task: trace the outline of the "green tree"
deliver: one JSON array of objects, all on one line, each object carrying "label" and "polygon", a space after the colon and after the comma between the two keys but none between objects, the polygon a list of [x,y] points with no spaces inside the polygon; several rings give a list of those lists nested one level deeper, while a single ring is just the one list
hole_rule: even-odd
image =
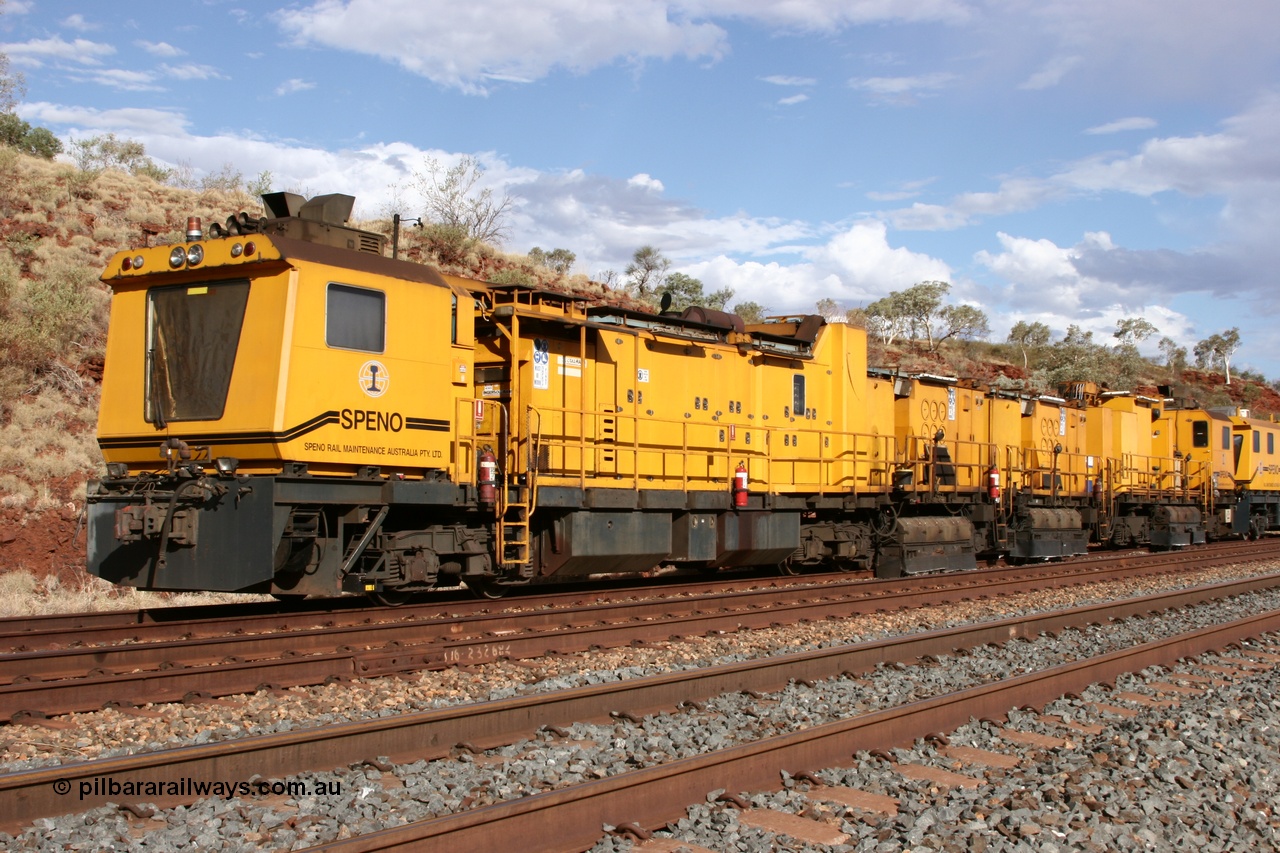
[{"label": "green tree", "polygon": [[891,346],[896,338],[906,333],[909,327],[907,307],[900,291],[893,291],[887,296],[873,302],[865,309],[868,330],[880,337],[885,346]]},{"label": "green tree", "polygon": [[700,280],[679,272],[675,272],[668,275],[656,294],[660,298],[671,297],[668,311],[681,312],[686,308],[696,305],[720,311],[725,310],[727,302],[733,295],[733,289],[724,288],[708,295],[704,293],[704,285]]},{"label": "green tree", "polygon": [[821,316],[829,322],[835,322],[843,320],[846,315],[846,311],[841,307],[837,301],[827,297],[818,300],[816,304],[816,313]]},{"label": "green tree", "polygon": [[465,157],[452,167],[446,168],[437,160],[429,157],[425,162],[425,171],[413,173],[414,184],[425,201],[424,218],[428,221],[454,229],[460,229],[472,239],[491,244],[500,244],[508,234],[508,220],[514,201],[507,193],[498,198],[491,187],[481,187],[484,170],[475,157]]},{"label": "green tree", "polygon": [[1135,317],[1118,320],[1116,331],[1112,334],[1118,341],[1113,350],[1112,361],[1113,380],[1121,387],[1130,387],[1137,381],[1148,362],[1142,356],[1138,348],[1138,343],[1155,334],[1160,330],[1144,318]]},{"label": "green tree", "polygon": [[1223,367],[1226,385],[1231,385],[1230,360],[1241,344],[1240,334],[1238,328],[1234,327],[1225,332],[1212,335],[1198,342],[1193,350],[1197,365],[1202,368],[1206,367],[1215,360],[1220,361]]},{"label": "green tree", "polygon": [[703,285],[700,280],[679,272],[675,272],[668,275],[656,294],[661,300],[666,301],[666,297],[670,297],[669,310],[678,313],[691,306],[701,304],[703,300]]},{"label": "green tree", "polygon": [[1078,325],[1070,325],[1062,340],[1052,345],[1046,352],[1044,382],[1050,387],[1055,387],[1065,382],[1088,378],[1095,379],[1105,384],[1111,382],[1111,371],[1106,358],[1107,350],[1093,341],[1093,332],[1082,330]]},{"label": "green tree", "polygon": [[250,195],[256,198],[271,192],[274,177],[269,170],[263,170],[251,181],[246,185],[246,192]]},{"label": "green tree", "polygon": [[762,323],[769,309],[753,301],[748,301],[735,304],[731,311],[741,317],[745,324],[755,324]]},{"label": "green tree", "polygon": [[[8,56],[0,52],[0,113],[8,113],[12,112],[18,101],[25,92],[25,84],[23,76],[19,73],[10,71],[10,62]],[[0,15],[4,10],[4,0],[0,0]]]},{"label": "green tree", "polygon": [[1188,353],[1186,347],[1180,346],[1172,338],[1165,336],[1159,341],[1158,346],[1166,361],[1166,366],[1171,370],[1180,374],[1186,368]]},{"label": "green tree", "polygon": [[205,190],[215,190],[227,192],[239,192],[244,190],[244,180],[243,173],[236,168],[233,163],[225,162],[219,171],[209,173],[200,179],[200,189]]},{"label": "green tree", "polygon": [[1133,346],[1159,332],[1158,328],[1144,318],[1135,317],[1133,318],[1125,318],[1117,321],[1117,326],[1114,336],[1119,342],[1120,346]]},{"label": "green tree", "polygon": [[985,312],[975,306],[965,304],[943,307],[938,314],[939,323],[937,340],[931,347],[931,352],[944,341],[950,338],[961,340],[976,340],[985,338],[990,334],[989,321]]},{"label": "green tree", "polygon": [[725,287],[711,293],[706,296],[703,305],[708,308],[720,311],[727,311],[728,302],[733,298],[735,292],[732,288]]},{"label": "green tree", "polygon": [[117,138],[113,133],[71,141],[70,153],[81,171],[92,174],[104,170],[115,170],[152,178],[160,182],[167,182],[174,172],[158,165],[146,154],[144,145],[140,141]]},{"label": "green tree", "polygon": [[1051,335],[1051,331],[1047,325],[1041,322],[1028,323],[1024,321],[1019,321],[1011,328],[1006,341],[1019,347],[1024,359],[1024,371],[1029,369],[1029,354],[1046,346],[1049,342]]},{"label": "green tree", "polygon": [[24,153],[50,160],[63,151],[62,142],[45,127],[33,127],[13,113],[0,114],[0,144],[16,149]]},{"label": "green tree", "polygon": [[913,286],[902,293],[902,304],[905,311],[913,339],[918,341],[921,331],[925,336],[929,351],[934,351],[934,332],[942,307],[943,297],[950,291],[950,284],[940,281],[924,281]]},{"label": "green tree", "polygon": [[650,302],[659,291],[663,288],[671,263],[657,248],[651,245],[646,245],[639,248],[634,252],[632,261],[624,270],[626,290],[641,301]]},{"label": "green tree", "polygon": [[[868,328],[881,337],[887,347],[899,336],[907,333],[913,341],[918,341],[923,334],[930,352],[936,350],[935,331],[941,323],[948,322],[943,316],[943,298],[950,290],[949,283],[938,281],[924,281],[902,291],[893,291],[887,296],[870,304],[866,310]],[[976,319],[968,311],[952,318],[960,321]]]},{"label": "green tree", "polygon": [[576,260],[576,254],[569,250],[560,248],[545,251],[537,246],[529,251],[528,256],[534,263],[548,268],[561,275],[568,274]]},{"label": "green tree", "polygon": [[458,268],[464,266],[466,258],[476,246],[476,239],[470,236],[464,227],[432,223],[425,224],[421,232],[421,239],[424,250],[441,266],[449,268]]}]

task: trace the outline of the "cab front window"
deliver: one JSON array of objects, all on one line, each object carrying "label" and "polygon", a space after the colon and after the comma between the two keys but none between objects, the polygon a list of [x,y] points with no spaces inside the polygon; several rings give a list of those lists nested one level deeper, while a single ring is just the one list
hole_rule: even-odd
[{"label": "cab front window", "polygon": [[219,420],[224,411],[245,313],[249,288],[247,279],[153,289],[148,296],[145,419],[161,428],[170,421]]}]

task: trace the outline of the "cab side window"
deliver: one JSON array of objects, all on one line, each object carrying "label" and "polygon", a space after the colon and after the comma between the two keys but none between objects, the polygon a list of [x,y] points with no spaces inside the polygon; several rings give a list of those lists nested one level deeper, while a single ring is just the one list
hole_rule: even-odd
[{"label": "cab side window", "polygon": [[334,283],[330,283],[327,290],[326,305],[326,344],[331,347],[377,353],[385,352],[386,322],[386,296],[382,291]]},{"label": "cab side window", "polygon": [[1209,425],[1208,421],[1202,420],[1192,421],[1192,433],[1193,447],[1198,448],[1207,448],[1209,445]]}]

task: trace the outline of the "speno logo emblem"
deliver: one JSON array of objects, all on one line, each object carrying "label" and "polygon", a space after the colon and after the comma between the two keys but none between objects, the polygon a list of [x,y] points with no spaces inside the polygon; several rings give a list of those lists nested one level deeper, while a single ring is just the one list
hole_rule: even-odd
[{"label": "speno logo emblem", "polygon": [[361,389],[366,395],[375,398],[382,396],[386,391],[389,385],[389,373],[384,365],[380,361],[373,360],[363,363],[360,369],[358,378]]}]

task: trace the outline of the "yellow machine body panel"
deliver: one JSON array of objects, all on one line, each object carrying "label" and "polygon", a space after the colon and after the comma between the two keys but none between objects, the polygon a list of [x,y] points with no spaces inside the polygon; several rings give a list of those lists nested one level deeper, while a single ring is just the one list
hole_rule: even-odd
[{"label": "yellow machine body panel", "polygon": [[1021,446],[1023,425],[1022,410],[1023,402],[1020,398],[999,394],[988,394],[983,402],[986,411],[987,433],[995,448],[995,455],[992,461],[1001,469],[1002,483],[1010,489],[1016,488],[1022,481],[1013,479],[1011,466],[1015,458],[1007,450]]},{"label": "yellow machine body panel", "polygon": [[[119,252],[102,278],[113,288],[112,319],[107,342],[98,434],[106,461],[126,463],[135,470],[165,470],[167,463],[161,444],[176,435],[192,446],[210,446],[212,455],[238,456],[268,468],[278,468],[278,448],[256,437],[271,428],[280,384],[279,369],[290,269],[273,245],[261,239],[253,260],[232,259],[229,247],[218,242],[204,243],[204,259],[199,268],[170,269],[171,246]],[[165,357],[181,349],[194,356],[184,368]],[[254,348],[257,357],[241,359],[238,352]]]},{"label": "yellow machine body panel", "polygon": [[[204,249],[200,264],[170,268],[171,247],[129,251],[114,259],[103,278],[114,290],[98,436],[107,462],[121,462],[136,470],[164,470],[168,462],[160,444],[169,442],[169,454],[185,453],[197,458],[235,457],[243,473],[276,473],[284,462],[306,463],[312,473],[350,474],[370,466],[411,476],[450,467],[455,400],[470,396],[473,353],[471,313],[455,310],[459,294],[441,281],[399,279],[376,268],[394,263],[378,257],[364,264],[338,266],[324,261],[334,250],[256,233],[252,238],[211,238],[192,244]],[[246,260],[245,242],[255,250]]]},{"label": "yellow machine body panel", "polygon": [[1235,488],[1237,471],[1235,445],[1236,432],[1229,416],[1217,411],[1172,408],[1165,410],[1153,426],[1153,446],[1155,454],[1182,459],[1190,488],[1201,489],[1207,485],[1210,490],[1229,492]]},{"label": "yellow machine body panel", "polygon": [[[818,327],[812,341],[798,342],[792,351],[754,346],[751,332],[698,327],[656,317],[590,317],[551,294],[496,294],[499,303],[486,320],[502,331],[487,337],[476,357],[476,396],[502,405],[488,407],[477,429],[506,448],[506,465],[520,471],[526,459],[533,460],[537,486],[728,492],[739,464],[745,467],[752,491],[840,493],[888,489],[895,453],[892,432],[875,435],[866,375],[865,332],[841,324]],[[503,411],[510,426],[497,428]],[[787,340],[771,328],[772,339]]]},{"label": "yellow machine body panel", "polygon": [[1038,494],[1083,497],[1089,494],[1092,473],[1089,464],[1085,410],[1056,398],[1039,397],[1021,400],[1021,445],[1010,449],[1010,483],[1019,482]]},{"label": "yellow machine body panel", "polygon": [[1252,491],[1280,491],[1280,456],[1278,452],[1280,425],[1270,420],[1264,420],[1239,413],[1231,418],[1233,437],[1239,436],[1240,449],[1236,466],[1235,481]]},{"label": "yellow machine body panel", "polygon": [[[454,312],[457,295],[452,289],[359,274],[323,265],[300,264],[293,283],[289,346],[282,351],[282,371],[289,385],[281,390],[273,429],[280,438],[281,456],[308,464],[312,472],[340,473],[354,466],[375,466],[389,473],[417,474],[424,468],[451,470],[456,400],[471,396],[472,353],[469,312]],[[370,327],[345,328],[346,319],[356,310],[367,311]],[[301,431],[298,425],[319,423],[314,429]],[[385,329],[380,335],[374,326],[380,317]]]},{"label": "yellow machine body panel", "polygon": [[1118,427],[1116,421],[1123,417],[1112,408],[1099,406],[1088,409],[1086,420],[1086,446],[1088,454],[1093,457],[1095,467],[1116,456],[1117,439],[1116,435]]},{"label": "yellow machine body panel", "polygon": [[921,468],[920,476],[911,479],[922,485],[930,484],[932,479],[924,468],[931,464],[947,466],[932,491],[972,491],[985,487],[988,470],[997,462],[995,449],[991,442],[991,425],[986,392],[945,378],[916,375],[896,377],[894,411],[895,431],[904,464]]},{"label": "yellow machine body panel", "polygon": [[[1159,416],[1157,401],[1128,394],[1110,394],[1102,397],[1088,412],[1088,419],[1104,422],[1109,426],[1109,435],[1104,439],[1105,451],[1091,444],[1091,450],[1107,458],[1110,471],[1108,482],[1114,495],[1155,495],[1181,489],[1186,485],[1182,461],[1165,452],[1167,448],[1156,443],[1154,420]],[[1089,432],[1091,438],[1099,435],[1091,422]]]}]

